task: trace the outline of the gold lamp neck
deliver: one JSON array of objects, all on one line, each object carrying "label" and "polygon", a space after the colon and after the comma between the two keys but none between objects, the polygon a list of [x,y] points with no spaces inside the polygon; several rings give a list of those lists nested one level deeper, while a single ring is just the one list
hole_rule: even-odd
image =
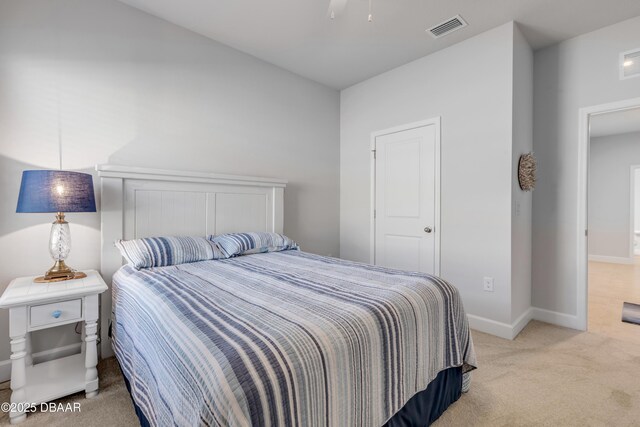
[{"label": "gold lamp neck", "polygon": [[67,222],[65,219],[65,214],[62,212],[58,212],[56,215],[56,222],[55,220],[54,224],[66,224]]}]

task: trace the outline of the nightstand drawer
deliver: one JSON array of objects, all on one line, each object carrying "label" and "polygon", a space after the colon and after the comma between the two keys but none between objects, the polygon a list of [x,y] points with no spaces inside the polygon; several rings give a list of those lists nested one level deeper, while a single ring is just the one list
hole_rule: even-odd
[{"label": "nightstand drawer", "polygon": [[82,317],[82,299],[76,299],[74,300],[64,301],[53,303],[34,306],[30,306],[30,327],[37,327],[45,325],[67,322],[75,320],[80,320]]}]

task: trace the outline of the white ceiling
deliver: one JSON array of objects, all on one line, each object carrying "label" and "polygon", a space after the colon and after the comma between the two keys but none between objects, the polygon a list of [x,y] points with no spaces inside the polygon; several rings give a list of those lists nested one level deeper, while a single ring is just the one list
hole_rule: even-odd
[{"label": "white ceiling", "polygon": [[590,136],[594,138],[599,137],[620,134],[635,132],[640,132],[640,108],[636,108],[626,110],[592,116],[590,122]]},{"label": "white ceiling", "polygon": [[[246,0],[119,0],[125,3],[308,78],[338,89],[344,88],[512,20],[519,22],[525,35],[535,49],[633,17],[640,15],[640,1],[636,0],[372,0],[374,21],[367,22],[368,0],[348,0],[346,7],[331,21],[327,16],[329,0],[276,0],[268,1]],[[424,30],[450,18],[459,13],[470,25],[437,41]]]}]

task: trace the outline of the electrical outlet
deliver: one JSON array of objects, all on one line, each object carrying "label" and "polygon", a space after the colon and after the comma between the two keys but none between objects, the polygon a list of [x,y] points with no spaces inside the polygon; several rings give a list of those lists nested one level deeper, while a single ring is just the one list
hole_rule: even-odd
[{"label": "electrical outlet", "polygon": [[483,290],[487,292],[492,292],[494,291],[493,284],[493,278],[491,277],[484,277],[483,280]]}]

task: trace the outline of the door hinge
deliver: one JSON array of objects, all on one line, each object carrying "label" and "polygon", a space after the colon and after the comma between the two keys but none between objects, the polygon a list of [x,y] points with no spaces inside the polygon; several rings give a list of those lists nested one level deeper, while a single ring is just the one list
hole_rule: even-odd
[{"label": "door hinge", "polygon": [[376,219],[376,211],[374,208],[373,215],[374,219]]},{"label": "door hinge", "polygon": [[585,229],[585,237],[588,237],[588,229]]},{"label": "door hinge", "polygon": [[372,150],[373,154],[374,160],[376,159],[376,150]]}]

